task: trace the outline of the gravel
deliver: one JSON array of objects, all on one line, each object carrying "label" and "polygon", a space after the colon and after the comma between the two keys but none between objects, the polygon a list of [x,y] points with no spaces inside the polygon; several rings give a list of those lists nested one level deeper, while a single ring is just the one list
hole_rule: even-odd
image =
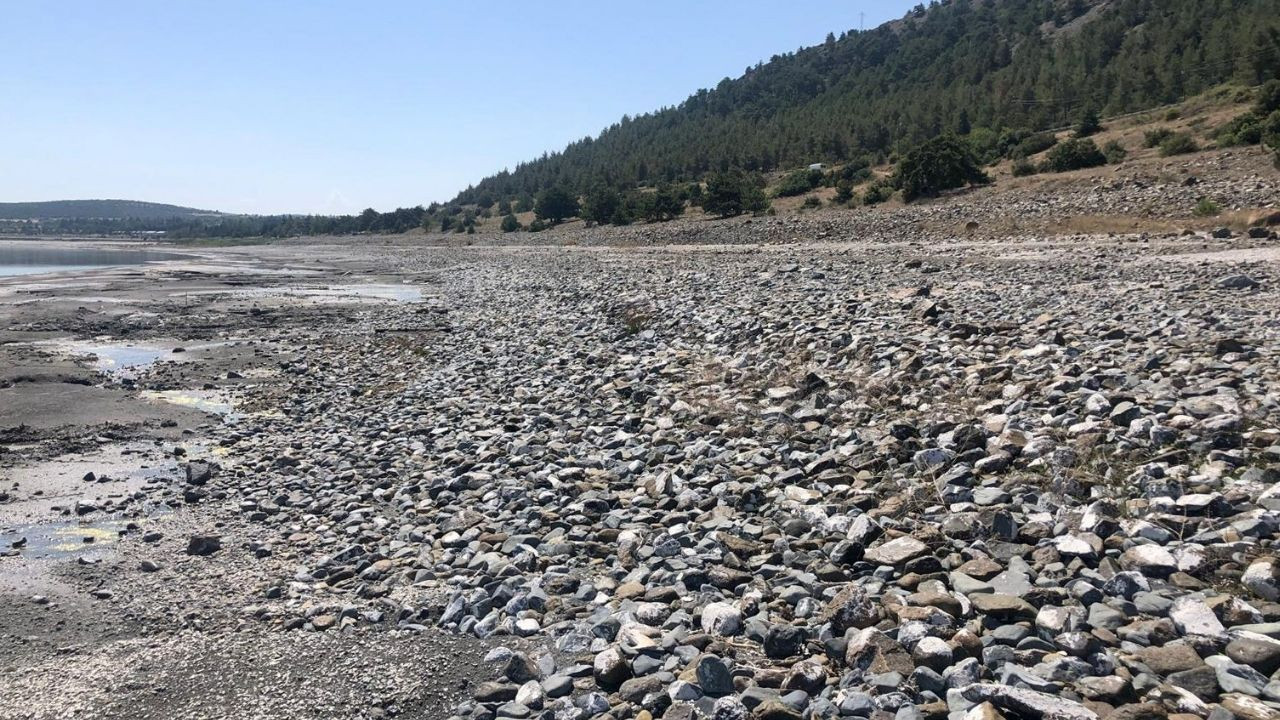
[{"label": "gravel", "polygon": [[[917,236],[886,227],[884,242],[770,247],[772,224],[717,224],[738,241],[701,248],[367,248],[362,261],[416,282],[425,299],[329,315],[320,326],[272,337],[284,351],[260,359],[271,380],[236,390],[245,408],[207,431],[208,458],[190,461],[181,477],[139,491],[198,520],[193,528],[123,545],[139,574],[97,602],[134,610],[176,595],[173,586],[201,577],[227,610],[222,627],[278,639],[460,639],[490,650],[426,718],[873,718],[902,720],[1280,718],[1280,585],[1275,542],[1280,529],[1280,275],[1266,262],[1172,262],[1167,255],[1203,251],[1207,236],[1086,236],[1036,244],[1034,255],[1012,256],[1009,245]],[[426,697],[389,689],[377,712],[393,716]],[[818,236],[832,219],[786,221],[788,230]]]},{"label": "gravel", "polygon": [[[316,606],[329,604],[340,628],[375,624],[389,628],[435,627],[492,641],[531,641],[530,666],[454,708],[454,718],[835,717],[839,716],[1096,718],[1224,711],[1277,712],[1280,694],[1270,649],[1241,627],[1280,620],[1272,552],[1280,523],[1276,275],[1264,265],[1248,266],[1249,283],[1219,281],[1224,267],[1157,261],[1139,243],[1094,239],[1047,261],[1014,261],[958,246],[933,251],[935,273],[913,268],[914,248],[647,251],[527,250],[438,251],[427,262],[448,264],[426,329],[396,341],[368,335],[304,349],[285,367],[282,416],[245,419],[222,432],[227,468],[209,481],[270,544],[288,547],[298,566],[260,621],[318,632]],[[407,307],[372,319],[389,327],[421,322],[423,308]]]}]

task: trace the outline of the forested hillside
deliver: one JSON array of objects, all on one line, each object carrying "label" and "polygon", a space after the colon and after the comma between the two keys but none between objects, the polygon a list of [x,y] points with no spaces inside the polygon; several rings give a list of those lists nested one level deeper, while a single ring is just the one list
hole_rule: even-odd
[{"label": "forested hillside", "polygon": [[52,220],[73,218],[107,220],[145,220],[187,218],[216,214],[208,211],[166,204],[125,200],[62,200],[58,201],[0,203],[0,220]]},{"label": "forested hillside", "polygon": [[[427,211],[420,206],[381,213],[369,208],[358,215],[325,216],[319,215],[243,215],[205,212],[181,208],[186,214],[121,215],[117,216],[95,214],[102,210],[86,207],[84,215],[65,214],[27,215],[0,215],[0,233],[55,235],[100,235],[144,233],[160,233],[175,239],[210,237],[244,238],[253,237],[288,237],[304,235],[342,235],[365,232],[402,233],[421,226]],[[131,206],[149,206],[153,208],[176,208],[172,206],[130,201],[58,201],[47,203],[26,203],[10,205],[39,205],[82,206],[86,203],[113,202]]]},{"label": "forested hillside", "polygon": [[1252,86],[1280,73],[1280,3],[1275,0],[953,0],[915,9],[906,18],[869,31],[829,35],[823,44],[775,57],[709,90],[700,90],[678,106],[620,121],[599,135],[488,178],[458,195],[458,204],[527,197],[559,184],[580,192],[601,186],[625,189],[639,185],[698,180],[710,172],[736,168],[752,171],[784,169],[815,162],[842,162],[866,153],[883,158],[894,150],[952,130],[962,135],[977,127],[1042,129],[1068,124],[1088,107],[1110,115],[1170,103],[1228,80]]}]

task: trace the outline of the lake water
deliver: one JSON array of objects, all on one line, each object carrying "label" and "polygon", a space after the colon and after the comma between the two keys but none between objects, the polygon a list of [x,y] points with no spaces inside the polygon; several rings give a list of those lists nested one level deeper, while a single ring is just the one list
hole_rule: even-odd
[{"label": "lake water", "polygon": [[0,241],[0,277],[59,272],[71,272],[121,266],[140,265],[147,262],[176,259],[182,257],[176,254],[146,250],[107,249],[78,246],[71,243],[56,244],[21,241]]}]

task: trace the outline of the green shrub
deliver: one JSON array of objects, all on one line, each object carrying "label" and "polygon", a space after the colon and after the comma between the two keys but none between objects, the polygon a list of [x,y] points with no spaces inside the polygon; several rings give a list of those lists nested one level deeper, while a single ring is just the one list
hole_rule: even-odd
[{"label": "green shrub", "polygon": [[515,215],[511,214],[508,214],[502,218],[500,229],[504,233],[508,233],[517,231],[521,229],[521,225]]},{"label": "green shrub", "polygon": [[1275,154],[1275,167],[1280,170],[1280,110],[1275,110],[1263,121],[1262,128],[1262,145],[1271,149]]},{"label": "green shrub", "polygon": [[625,226],[634,223],[635,216],[630,207],[625,204],[620,204],[613,215],[610,219],[611,224],[617,226]]},{"label": "green shrub", "polygon": [[1167,139],[1174,134],[1171,129],[1162,127],[1150,130],[1144,132],[1144,147],[1149,148],[1154,148],[1159,146]]},{"label": "green shrub", "polygon": [[690,205],[694,207],[701,207],[703,195],[703,189],[701,183],[697,182],[690,182],[686,188],[684,193]]},{"label": "green shrub", "polygon": [[671,220],[684,213],[684,202],[671,186],[662,184],[653,193],[641,192],[632,193],[628,198],[629,214],[637,218],[642,218],[649,222],[663,222]]},{"label": "green shrub", "polygon": [[1257,144],[1261,142],[1263,130],[1263,118],[1252,112],[1248,112],[1234,118],[1217,130],[1214,134],[1215,141],[1219,147],[1226,147]]},{"label": "green shrub", "polygon": [[1000,134],[990,128],[982,127],[974,127],[966,138],[975,156],[981,164],[986,165],[992,164],[1001,157],[1000,143],[1001,139]]},{"label": "green shrub", "polygon": [[805,198],[802,206],[805,208],[817,208],[821,206],[822,202],[818,196],[814,195],[810,195]]},{"label": "green shrub", "polygon": [[835,202],[839,204],[846,204],[854,198],[853,185],[852,181],[841,179],[836,186]]},{"label": "green shrub", "polygon": [[1161,142],[1159,148],[1160,155],[1163,157],[1168,157],[1195,152],[1199,150],[1199,146],[1189,134],[1183,133],[1174,133]]},{"label": "green shrub", "polygon": [[894,184],[903,191],[903,200],[909,202],[921,196],[933,196],[944,190],[990,182],[988,178],[980,169],[969,145],[953,135],[947,134],[936,137],[909,151],[898,165],[894,177]]},{"label": "green shrub", "polygon": [[775,195],[779,197],[791,197],[807,193],[823,181],[823,174],[821,170],[802,169],[794,171],[784,176],[775,190]]},{"label": "green shrub", "polygon": [[1055,146],[1046,157],[1045,167],[1054,172],[1064,172],[1073,170],[1100,166],[1106,164],[1106,158],[1091,139],[1072,139]]},{"label": "green shrub", "polygon": [[1080,120],[1075,129],[1074,136],[1076,139],[1088,137],[1100,132],[1103,128],[1097,111],[1092,108],[1086,108],[1083,112]]},{"label": "green shrub", "polygon": [[708,180],[703,199],[703,208],[707,212],[725,217],[731,217],[747,212],[762,212],[769,208],[768,200],[760,186],[761,180],[757,177],[752,177],[741,171],[736,170],[713,174]]},{"label": "green shrub", "polygon": [[1017,146],[1025,139],[1033,134],[1030,130],[1023,128],[1003,128],[1000,133],[997,145],[997,150],[1000,157],[1012,157]]},{"label": "green shrub", "polygon": [[854,169],[840,171],[840,179],[837,183],[846,181],[852,184],[863,182],[871,178],[872,174],[870,167],[862,167]]},{"label": "green shrub", "polygon": [[1165,113],[1164,118],[1165,122],[1171,122],[1176,120],[1181,117],[1181,110],[1176,108],[1172,108]]},{"label": "green shrub", "polygon": [[1101,150],[1108,164],[1118,164],[1124,161],[1127,157],[1127,151],[1121,143],[1115,139],[1105,144]]},{"label": "green shrub", "polygon": [[545,221],[540,218],[537,218],[529,224],[528,229],[529,231],[534,233],[546,230],[549,226]]},{"label": "green shrub", "polygon": [[1272,79],[1266,83],[1259,89],[1255,103],[1253,112],[1260,117],[1267,117],[1270,113],[1280,110],[1280,79]]},{"label": "green shrub", "polygon": [[578,215],[580,208],[577,197],[565,187],[553,187],[545,190],[539,194],[534,207],[535,214],[538,219],[550,221],[553,225],[565,219]]},{"label": "green shrub", "polygon": [[1010,156],[1014,159],[1026,158],[1055,147],[1058,143],[1056,136],[1051,133],[1036,133],[1025,138],[1012,149]]},{"label": "green shrub", "polygon": [[1199,200],[1194,210],[1195,215],[1201,217],[1210,217],[1219,215],[1221,211],[1219,204],[1211,198],[1206,197]]},{"label": "green shrub", "polygon": [[602,225],[610,222],[621,206],[623,200],[621,195],[615,188],[599,185],[592,189],[586,196],[580,214],[582,218],[588,222]]},{"label": "green shrub", "polygon": [[870,168],[873,163],[873,159],[865,155],[860,155],[851,159],[838,169],[833,169],[824,180],[825,185],[838,187],[840,181],[848,181],[855,184],[869,178],[871,174]]},{"label": "green shrub", "polygon": [[894,193],[894,189],[891,183],[884,180],[878,180],[867,188],[864,192],[862,199],[863,204],[868,205],[873,205],[885,202],[892,198]]},{"label": "green shrub", "polygon": [[1014,177],[1021,177],[1030,176],[1036,174],[1038,170],[1035,164],[1024,158],[1015,162],[1012,168],[1012,173]]}]

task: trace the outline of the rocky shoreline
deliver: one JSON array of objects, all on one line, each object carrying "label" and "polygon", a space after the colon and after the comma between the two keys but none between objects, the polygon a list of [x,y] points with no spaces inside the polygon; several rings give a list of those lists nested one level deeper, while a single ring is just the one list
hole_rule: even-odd
[{"label": "rocky shoreline", "polygon": [[[716,718],[1037,719],[1280,718],[1280,464],[1280,308],[1274,239],[1180,234],[986,240],[926,235],[876,243],[841,231],[835,214],[732,226],[747,244],[701,248],[282,246],[207,252],[199,263],[98,276],[92,290],[49,286],[1,296],[5,352],[28,363],[57,362],[41,341],[55,326],[137,342],[219,343],[189,362],[163,362],[105,380],[75,362],[60,370],[133,404],[148,393],[199,391],[226,397],[230,413],[80,424],[52,448],[18,432],[6,441],[5,466],[28,469],[86,444],[141,443],[137,456],[164,469],[83,511],[65,502],[43,522],[125,521],[107,553],[36,560],[6,532],[0,574],[35,571],[50,589],[24,593],[25,579],[4,584],[14,628],[4,631],[1,718],[63,717],[91,707],[101,717]],[[27,483],[0,482],[10,510],[36,502]],[[768,222],[788,222],[787,231],[828,242],[777,246]]]}]

